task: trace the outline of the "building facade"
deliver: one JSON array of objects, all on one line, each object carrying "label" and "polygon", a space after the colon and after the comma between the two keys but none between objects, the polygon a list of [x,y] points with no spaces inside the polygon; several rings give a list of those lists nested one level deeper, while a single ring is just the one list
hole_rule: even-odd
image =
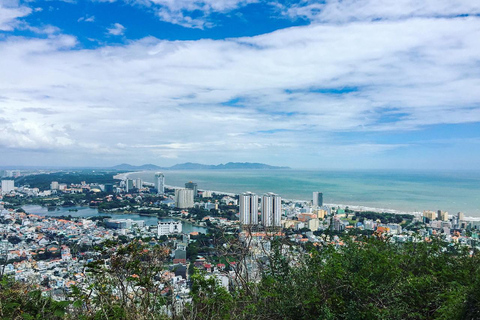
[{"label": "building facade", "polygon": [[134,187],[134,181],[130,179],[126,179],[128,180],[125,180],[125,191],[127,192],[131,192]]},{"label": "building facade", "polygon": [[247,192],[239,195],[239,213],[240,223],[243,225],[258,225],[258,197],[255,193]]},{"label": "building facade", "polygon": [[313,206],[315,207],[319,207],[323,206],[323,193],[321,192],[313,192]]},{"label": "building facade", "polygon": [[176,189],[175,192],[175,206],[180,209],[191,208],[194,206],[194,191],[191,189]]},{"label": "building facade", "polygon": [[165,235],[182,233],[182,222],[178,221],[172,221],[168,222],[158,222],[158,236],[162,236]]},{"label": "building facade", "polygon": [[197,185],[198,184],[191,181],[186,183],[185,182],[185,187],[186,189],[190,189],[194,191],[194,197],[196,197],[198,193]]},{"label": "building facade", "polygon": [[448,217],[448,212],[440,210],[438,210],[437,213],[437,219],[443,221],[448,221],[449,215]]},{"label": "building facade", "polygon": [[165,177],[163,173],[159,172],[158,171],[155,175],[155,181],[154,183],[156,191],[157,189],[157,194],[164,194],[165,192]]},{"label": "building facade", "polygon": [[263,195],[261,208],[262,224],[265,227],[281,227],[281,198],[279,195],[272,193],[268,193]]},{"label": "building facade", "polygon": [[11,192],[14,191],[14,180],[2,180],[1,183],[2,194],[6,194]]},{"label": "building facade", "polygon": [[141,189],[143,186],[143,180],[142,182],[141,178],[137,178],[135,181],[135,186],[137,189]]}]

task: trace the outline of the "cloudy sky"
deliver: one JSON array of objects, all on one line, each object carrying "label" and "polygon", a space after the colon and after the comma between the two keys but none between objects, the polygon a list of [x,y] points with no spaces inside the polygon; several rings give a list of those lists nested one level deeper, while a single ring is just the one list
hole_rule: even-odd
[{"label": "cloudy sky", "polygon": [[478,169],[480,161],[480,1],[476,0],[291,0],[27,0],[0,0],[0,165],[107,166],[120,163],[169,165],[188,161],[215,164],[231,161],[261,162],[298,168],[350,169],[355,168],[450,169]]}]

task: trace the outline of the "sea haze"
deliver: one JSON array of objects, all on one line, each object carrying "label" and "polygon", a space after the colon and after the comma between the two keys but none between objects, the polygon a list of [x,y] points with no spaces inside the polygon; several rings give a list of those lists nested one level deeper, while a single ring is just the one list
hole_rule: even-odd
[{"label": "sea haze", "polygon": [[[250,191],[258,193],[275,192],[288,199],[311,200],[313,190],[324,192],[324,199],[326,203],[389,209],[408,212],[428,210],[446,210],[451,214],[461,211],[467,216],[480,217],[480,172],[417,172],[395,171],[327,171],[293,170],[230,170],[226,171],[165,171],[166,185],[183,186],[185,182],[192,181],[198,183],[198,189],[213,190],[236,193]],[[130,173],[130,178],[139,177],[148,182],[153,182],[153,172]]]}]

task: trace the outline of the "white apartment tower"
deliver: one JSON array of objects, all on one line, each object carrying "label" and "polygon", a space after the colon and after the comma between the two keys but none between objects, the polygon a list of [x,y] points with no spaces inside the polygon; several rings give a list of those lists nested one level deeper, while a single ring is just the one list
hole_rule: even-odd
[{"label": "white apartment tower", "polygon": [[135,181],[135,186],[137,189],[141,189],[143,187],[143,183],[141,179],[142,178],[137,178]]},{"label": "white apartment tower", "polygon": [[158,171],[155,175],[155,187],[157,190],[157,194],[164,194],[165,182],[165,177],[163,173],[159,172]]},{"label": "white apartment tower", "polygon": [[261,209],[262,223],[264,227],[281,227],[281,198],[279,195],[272,193],[268,193],[263,195]]},{"label": "white apartment tower", "polygon": [[190,189],[176,189],[175,192],[175,204],[177,208],[183,209],[188,208],[192,208],[194,205],[194,190]]},{"label": "white apartment tower", "polygon": [[14,191],[14,180],[2,180],[1,183],[2,194],[7,194],[13,191]]},{"label": "white apartment tower", "polygon": [[321,192],[313,192],[313,206],[315,207],[319,207],[323,206],[323,193]]},{"label": "white apartment tower", "polygon": [[239,196],[239,208],[240,223],[243,225],[258,225],[258,197],[255,193],[247,192]]}]

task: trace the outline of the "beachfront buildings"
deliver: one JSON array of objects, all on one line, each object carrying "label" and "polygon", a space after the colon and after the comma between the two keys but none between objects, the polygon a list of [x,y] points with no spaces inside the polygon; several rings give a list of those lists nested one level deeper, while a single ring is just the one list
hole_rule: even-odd
[{"label": "beachfront buildings", "polygon": [[437,215],[434,211],[426,210],[423,212],[423,216],[426,218],[427,218],[432,221],[436,219]]},{"label": "beachfront buildings", "polygon": [[132,191],[134,187],[134,181],[130,179],[126,179],[125,182],[125,190],[128,194],[128,192],[132,192]]},{"label": "beachfront buildings", "polygon": [[157,189],[157,194],[164,194],[165,184],[165,177],[163,173],[159,172],[158,171],[155,175],[155,181],[154,183],[156,191]]},{"label": "beachfront buildings", "polygon": [[448,221],[448,212],[440,210],[438,210],[437,213],[437,220],[446,221]]},{"label": "beachfront buildings", "polygon": [[180,209],[191,208],[194,206],[194,190],[190,189],[176,189],[175,192],[175,206]]},{"label": "beachfront buildings", "polygon": [[279,195],[272,193],[268,193],[263,195],[261,208],[262,224],[265,227],[281,227],[281,198]]},{"label": "beachfront buildings", "polygon": [[186,189],[190,189],[194,191],[194,197],[196,197],[198,193],[197,185],[198,184],[191,181],[186,183],[185,182],[185,187]]},{"label": "beachfront buildings", "polygon": [[255,193],[247,192],[239,195],[239,209],[240,223],[243,225],[258,225],[258,197]]},{"label": "beachfront buildings", "polygon": [[323,206],[323,193],[321,192],[313,192],[313,206],[315,207],[319,207]]}]

